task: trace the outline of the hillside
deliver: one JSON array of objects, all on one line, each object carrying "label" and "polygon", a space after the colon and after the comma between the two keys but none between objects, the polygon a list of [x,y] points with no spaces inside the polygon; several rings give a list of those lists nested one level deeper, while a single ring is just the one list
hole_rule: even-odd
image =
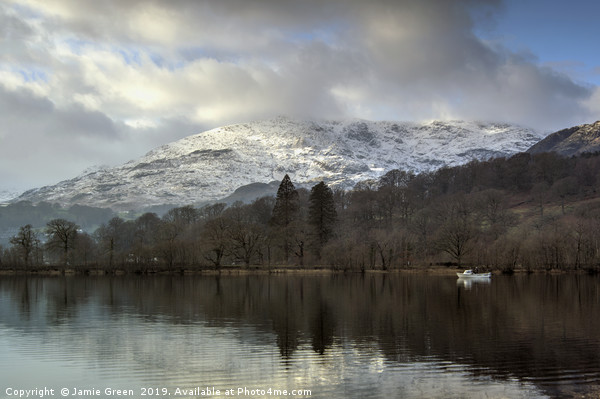
[{"label": "hillside", "polygon": [[600,120],[592,124],[586,124],[564,129],[549,135],[545,138],[531,147],[528,151],[533,154],[548,152],[555,152],[560,155],[565,156],[569,156],[580,155],[584,153],[592,153],[600,151]]}]

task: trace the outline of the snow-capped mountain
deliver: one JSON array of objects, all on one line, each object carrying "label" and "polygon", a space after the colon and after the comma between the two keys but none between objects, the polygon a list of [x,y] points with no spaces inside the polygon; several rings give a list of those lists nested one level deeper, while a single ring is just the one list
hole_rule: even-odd
[{"label": "snow-capped mountain", "polygon": [[148,206],[167,204],[182,205],[218,200],[231,194],[236,188],[253,183],[267,183],[280,180],[287,172],[295,184],[311,184],[323,180],[332,185],[351,187],[360,180],[378,177],[385,172],[396,168],[418,172],[462,164],[474,159],[486,159],[499,156],[506,156],[526,150],[540,139],[541,135],[530,129],[504,124],[455,121],[420,124],[402,122],[338,121],[300,121],[281,117],[276,119],[233,125],[209,130],[154,149],[141,158],[117,167],[98,170],[55,185],[29,191],[20,196],[19,200],[58,202],[65,205],[76,204],[110,207],[116,210],[138,209]]},{"label": "snow-capped mountain", "polygon": [[15,190],[17,189],[0,189],[0,204],[3,203],[8,202],[19,195],[20,191]]}]

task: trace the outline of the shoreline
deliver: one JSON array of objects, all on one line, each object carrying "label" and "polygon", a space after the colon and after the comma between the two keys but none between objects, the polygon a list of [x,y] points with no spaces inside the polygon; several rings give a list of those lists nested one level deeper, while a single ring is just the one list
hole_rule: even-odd
[{"label": "shoreline", "polygon": [[[293,266],[274,266],[272,267],[252,267],[248,268],[232,267],[224,267],[219,269],[201,268],[148,269],[144,270],[117,268],[113,269],[93,268],[73,268],[53,267],[28,269],[12,268],[0,269],[0,277],[21,275],[26,276],[119,276],[162,276],[166,275],[179,276],[202,275],[217,275],[290,274],[304,274],[308,275],[323,274],[413,274],[443,276],[455,276],[465,268],[442,266],[434,266],[384,270],[379,269],[369,270],[353,270],[333,269],[329,267],[323,267],[301,268]],[[581,269],[576,270],[550,269],[537,269],[533,270],[521,269],[516,269],[508,273],[498,270],[492,271],[492,276],[507,275],[542,274],[556,275],[565,274],[598,274],[600,271]]]}]

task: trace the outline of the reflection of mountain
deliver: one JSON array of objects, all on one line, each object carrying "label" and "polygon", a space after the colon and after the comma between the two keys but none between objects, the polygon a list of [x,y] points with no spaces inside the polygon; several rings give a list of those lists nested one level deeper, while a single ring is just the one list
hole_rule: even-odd
[{"label": "reflection of mountain", "polygon": [[[368,349],[375,343],[387,361],[395,364],[433,359],[442,362],[468,364],[472,373],[508,380],[515,378],[535,383],[551,392],[556,381],[567,384],[597,384],[600,380],[600,303],[598,299],[598,278],[585,276],[520,276],[509,278],[497,278],[489,285],[474,284],[469,290],[457,285],[455,279],[426,276],[377,274],[379,275],[283,276],[256,275],[238,276],[128,278],[78,278],[56,279],[4,277],[0,280],[0,327],[14,329],[28,334],[56,328],[101,326],[103,319],[123,320],[123,335],[145,333],[126,321],[131,317],[151,323],[158,321],[175,326],[192,326],[198,323],[221,328],[244,340],[252,340],[253,345],[278,345],[282,358],[289,362],[301,348],[307,347],[325,357],[341,345]],[[149,351],[131,351],[144,354],[143,362],[163,362],[165,369],[181,366],[175,355],[172,359],[155,359]],[[103,337],[117,346],[128,347],[121,337]],[[157,330],[147,330],[148,334],[164,345]],[[204,355],[199,351],[202,341],[189,350],[196,356]],[[91,348],[109,343],[87,342]],[[186,349],[172,347],[173,354]]]}]

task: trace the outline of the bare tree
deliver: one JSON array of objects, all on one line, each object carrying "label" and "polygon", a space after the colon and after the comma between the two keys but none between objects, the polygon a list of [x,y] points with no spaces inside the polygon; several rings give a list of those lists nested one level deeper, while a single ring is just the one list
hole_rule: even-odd
[{"label": "bare tree", "polygon": [[201,234],[201,238],[204,248],[204,258],[211,263],[217,269],[221,267],[223,259],[225,256],[228,249],[230,224],[230,221],[226,218],[219,216],[207,221],[204,225]]},{"label": "bare tree", "polygon": [[494,189],[489,189],[477,194],[477,200],[478,212],[487,232],[488,232],[494,241],[506,232],[507,228],[516,224],[517,216],[509,211],[507,201],[507,196],[503,191]]},{"label": "bare tree", "polygon": [[146,266],[154,262],[155,254],[156,233],[162,221],[155,213],[145,213],[136,219],[134,223],[133,241],[132,246],[133,260],[136,264]]},{"label": "bare tree", "polygon": [[254,223],[250,223],[242,221],[234,221],[229,232],[229,236],[233,254],[244,262],[245,266],[248,268],[254,255],[258,253],[260,244],[264,235],[261,226]]},{"label": "bare tree", "polygon": [[54,219],[47,223],[46,232],[48,239],[46,244],[49,250],[60,253],[62,258],[62,262],[64,265],[68,265],[70,260],[69,258],[72,250],[74,249],[77,232],[79,228],[75,223],[62,219]]},{"label": "bare tree", "polygon": [[167,213],[163,218],[165,221],[174,223],[179,226],[187,226],[192,224],[198,221],[201,215],[200,211],[193,207],[189,205],[187,206],[179,207],[171,209]]},{"label": "bare tree", "polygon": [[114,266],[114,262],[115,254],[119,252],[122,246],[120,243],[123,237],[123,230],[124,220],[118,217],[114,217],[105,225],[101,225],[96,231],[96,236],[102,251],[108,258],[108,267],[111,268]]},{"label": "bare tree", "polygon": [[476,235],[476,230],[473,218],[473,209],[467,198],[463,195],[459,195],[444,202],[440,208],[438,215],[440,225],[437,242],[439,249],[449,254],[460,267],[465,256],[472,250],[471,244]]},{"label": "bare tree", "polygon": [[39,240],[36,233],[33,230],[31,224],[26,225],[21,227],[17,235],[12,237],[10,240],[11,244],[18,248],[18,251],[23,261],[26,268],[30,265],[30,258],[35,248],[39,247]]},{"label": "bare tree", "polygon": [[175,223],[167,221],[161,221],[156,232],[156,247],[158,251],[162,256],[170,270],[174,266],[176,257],[177,245],[177,240],[180,235],[180,230]]},{"label": "bare tree", "polygon": [[540,215],[540,220],[544,220],[544,208],[548,199],[550,191],[548,184],[544,182],[536,183],[531,190],[531,194],[536,205],[539,209]]},{"label": "bare tree", "polygon": [[73,253],[76,262],[86,267],[92,262],[96,261],[96,243],[89,234],[84,232],[85,233],[77,234],[76,239],[75,249]]}]

